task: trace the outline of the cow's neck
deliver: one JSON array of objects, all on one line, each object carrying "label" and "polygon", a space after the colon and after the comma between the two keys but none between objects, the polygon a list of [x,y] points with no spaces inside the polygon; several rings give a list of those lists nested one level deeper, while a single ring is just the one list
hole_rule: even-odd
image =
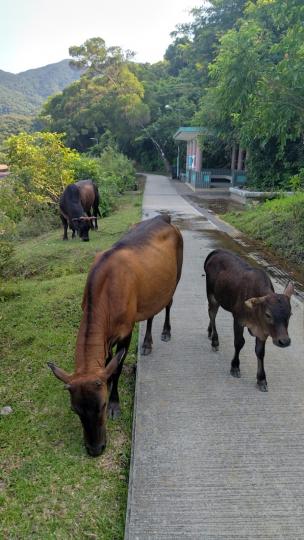
[{"label": "cow's neck", "polygon": [[102,310],[94,310],[94,313],[90,313],[85,307],[78,334],[76,348],[76,372],[81,373],[97,372],[105,367],[106,360],[109,354],[109,320],[106,312]]}]

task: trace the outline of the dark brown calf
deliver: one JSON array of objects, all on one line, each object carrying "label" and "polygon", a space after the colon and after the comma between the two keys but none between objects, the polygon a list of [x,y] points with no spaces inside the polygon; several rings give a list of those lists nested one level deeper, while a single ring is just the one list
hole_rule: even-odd
[{"label": "dark brown calf", "polygon": [[[82,423],[86,449],[91,456],[98,456],[106,447],[106,410],[110,417],[115,417],[120,413],[118,387],[118,382],[124,359],[127,354],[135,322],[148,320],[142,351],[146,354],[151,352],[152,343],[151,328],[154,315],[166,307],[166,317],[162,335],[162,339],[167,342],[170,338],[170,310],[173,296],[181,274],[183,254],[183,241],[179,230],[171,224],[169,216],[159,216],[142,222],[135,227],[110,249],[101,254],[97,255],[88,276],[83,299],[83,314],[78,334],[76,347],[75,370],[73,374],[69,374],[52,363],[49,366],[57,378],[64,382],[70,393],[72,409],[78,414]],[[113,358],[112,350],[116,345],[116,353]]]},{"label": "dark brown calf", "polygon": [[286,347],[290,345],[290,339],[288,333],[288,324],[291,313],[290,298],[293,293],[293,286],[290,282],[283,294],[275,293],[271,281],[264,270],[251,267],[248,263],[229,251],[219,249],[210,253],[205,260],[206,281],[210,323],[208,329],[208,336],[211,340],[213,349],[218,350],[219,342],[215,322],[216,316],[219,306],[232,313],[234,320],[234,339],[235,353],[231,365],[231,376],[240,377],[239,360],[239,354],[245,343],[243,335],[244,327],[248,328],[250,334],[256,337],[255,350],[258,362],[257,377],[257,385],[261,391],[267,391],[267,384],[264,366],[265,342],[270,335],[274,344],[280,347]]}]

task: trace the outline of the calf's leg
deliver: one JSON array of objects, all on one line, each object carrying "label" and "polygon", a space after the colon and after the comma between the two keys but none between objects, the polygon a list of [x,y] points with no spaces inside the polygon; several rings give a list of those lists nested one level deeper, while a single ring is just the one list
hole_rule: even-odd
[{"label": "calf's leg", "polygon": [[212,350],[217,351],[219,346],[219,342],[218,335],[215,323],[216,316],[219,308],[219,303],[218,303],[213,295],[209,294],[208,297],[208,310],[210,322],[209,321],[208,332],[208,336],[210,340],[211,338]]},{"label": "calf's leg", "polygon": [[170,310],[173,302],[172,298],[170,302],[166,307],[166,311],[165,320],[162,333],[161,336],[161,340],[167,342],[171,339],[171,334],[170,315]]},{"label": "calf's leg", "polygon": [[128,336],[118,343],[116,353],[117,354],[121,349],[125,349],[125,353],[123,355],[116,371],[111,378],[111,383],[112,385],[109,400],[107,411],[108,413],[108,417],[113,419],[117,418],[120,414],[120,409],[118,387],[118,383],[119,379],[122,369],[124,361],[127,355],[131,340],[132,331]]},{"label": "calf's leg", "polygon": [[153,340],[152,339],[152,335],[151,330],[152,332],[152,327],[153,317],[147,320],[147,322],[146,331],[143,343],[141,349],[141,354],[144,355],[148,355],[151,353],[152,349]]},{"label": "calf's leg", "polygon": [[231,367],[230,372],[231,375],[238,378],[241,376],[240,371],[239,364],[240,366],[239,354],[245,343],[245,340],[243,336],[244,331],[244,327],[239,324],[238,320],[234,317],[234,342],[235,352],[234,357],[231,363]]},{"label": "calf's leg", "polygon": [[257,384],[259,389],[263,392],[267,392],[268,390],[267,385],[266,374],[264,370],[264,365],[265,345],[265,341],[263,341],[258,338],[256,338],[255,350],[257,358]]}]

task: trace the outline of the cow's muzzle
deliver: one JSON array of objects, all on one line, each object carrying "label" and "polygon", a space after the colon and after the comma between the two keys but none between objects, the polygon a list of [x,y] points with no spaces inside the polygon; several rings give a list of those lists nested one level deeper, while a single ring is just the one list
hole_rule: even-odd
[{"label": "cow's muzzle", "polygon": [[94,446],[86,445],[86,449],[88,454],[93,457],[96,457],[102,454],[104,451],[106,447],[106,445],[104,444],[99,444],[101,445]]},{"label": "cow's muzzle", "polygon": [[284,348],[289,346],[291,342],[291,339],[288,337],[284,337],[286,338],[280,338],[275,340],[275,338],[273,341],[275,345],[279,347]]}]

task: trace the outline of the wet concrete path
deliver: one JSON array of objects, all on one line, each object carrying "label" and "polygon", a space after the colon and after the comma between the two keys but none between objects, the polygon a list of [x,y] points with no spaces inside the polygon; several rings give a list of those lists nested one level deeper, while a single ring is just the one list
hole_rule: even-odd
[{"label": "wet concrete path", "polygon": [[[293,315],[290,324],[291,347],[280,350],[267,341],[265,361],[269,392],[264,394],[256,388],[256,362],[254,352],[254,339],[245,331],[246,344],[241,354],[241,379],[234,379],[228,374],[233,353],[232,316],[220,309],[217,321],[221,349],[216,353],[212,352],[206,331],[208,322],[203,263],[208,253],[220,244],[246,256],[246,248],[218,230],[215,221],[211,222],[177,193],[173,184],[164,177],[150,175],[147,179],[144,201],[144,219],[162,211],[169,211],[183,234],[185,245],[183,274],[176,293],[172,310],[172,340],[168,343],[161,342],[160,335],[165,313],[156,316],[153,327],[154,348],[151,356],[138,358],[133,441],[125,540],[149,540],[282,539],[299,540],[304,538],[304,374],[303,303],[295,298],[292,302]],[[282,282],[273,279],[277,293],[282,291]]]}]

